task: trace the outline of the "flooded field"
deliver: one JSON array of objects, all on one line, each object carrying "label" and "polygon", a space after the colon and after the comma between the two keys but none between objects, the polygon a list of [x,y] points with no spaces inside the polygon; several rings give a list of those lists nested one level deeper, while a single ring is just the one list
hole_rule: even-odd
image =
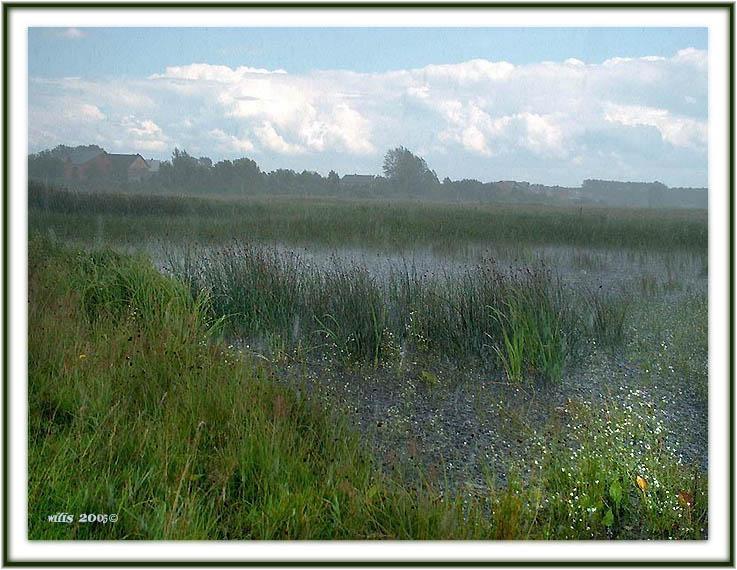
[{"label": "flooded field", "polygon": [[[475,489],[483,487],[491,472],[495,481],[504,483],[509,469],[528,474],[535,467],[528,460],[545,439],[545,432],[573,400],[600,409],[609,398],[644,405],[655,428],[663,432],[663,446],[686,464],[708,465],[705,396],[706,353],[697,356],[692,369],[677,371],[667,363],[648,360],[647,353],[686,349],[666,345],[672,335],[691,324],[678,320],[678,311],[686,306],[705,328],[708,273],[705,253],[686,251],[664,252],[558,246],[496,246],[492,244],[460,244],[455,248],[391,251],[360,248],[291,247],[284,244],[235,245],[196,247],[157,243],[143,248],[163,272],[197,282],[216,297],[231,294],[220,280],[215,283],[207,279],[227,266],[243,272],[263,270],[262,262],[297,277],[294,289],[303,289],[306,281],[324,285],[331,275],[347,285],[355,275],[363,276],[389,312],[379,336],[393,338],[397,346],[383,351],[375,361],[347,360],[333,353],[343,345],[324,343],[324,319],[333,315],[312,314],[314,328],[297,301],[283,336],[266,329],[249,336],[249,325],[228,334],[233,347],[271,363],[279,380],[311,395],[331,408],[338,406],[368,438],[386,469],[432,473],[437,482]],[[401,307],[401,300],[409,294],[401,286],[412,283],[416,289],[432,289],[449,300],[463,283],[476,279],[512,279],[531,270],[544,272],[549,284],[572,305],[568,333],[571,352],[557,381],[538,377],[530,383],[514,383],[496,357],[491,336],[484,351],[464,351],[459,359],[448,344],[417,343],[411,326],[422,306]],[[609,300],[623,312],[621,338],[613,344],[596,338],[596,296]],[[670,330],[653,330],[649,319]]]},{"label": "flooded field", "polygon": [[[268,431],[291,421],[299,442],[325,436],[336,446],[357,438],[347,457],[366,457],[380,475],[338,484],[328,475],[325,485],[367,509],[381,479],[388,487],[382,496],[415,504],[432,495],[434,508],[455,508],[465,530],[470,517],[497,513],[493,528],[479,522],[482,536],[562,538],[707,536],[705,501],[696,519],[692,496],[703,492],[708,466],[708,269],[704,213],[581,210],[476,210],[451,206],[398,205],[399,218],[388,204],[304,203],[287,215],[281,202],[235,203],[230,214],[218,204],[218,216],[191,214],[148,216],[144,203],[134,205],[143,213],[116,215],[102,197],[96,200],[97,215],[42,211],[31,217],[31,232],[50,247],[77,247],[80,277],[75,278],[87,321],[102,310],[119,314],[121,353],[142,384],[124,398],[150,398],[154,410],[170,398],[187,398],[178,404],[193,418],[208,417],[218,434],[202,450],[225,475],[216,492],[220,498],[248,483],[232,467],[270,471],[277,467],[223,455],[246,436],[243,427],[261,421]],[[161,360],[154,374],[148,361],[136,365],[139,350]],[[188,307],[178,321],[164,292]],[[317,410],[307,424],[319,419],[320,429],[303,426],[306,410]],[[39,410],[54,409],[49,396],[41,391]],[[527,523],[508,530],[516,508]],[[298,506],[290,487],[284,487],[283,502]],[[417,536],[413,524],[389,535]],[[245,424],[229,426],[235,405]],[[220,481],[218,473],[210,474],[202,463],[203,480]],[[345,472],[363,474],[362,459]],[[201,323],[196,334],[187,333],[187,323]],[[305,451],[305,463],[325,454]],[[303,482],[297,464],[289,472]],[[92,348],[78,348],[84,361]],[[133,383],[125,367],[119,377]],[[271,457],[258,441],[260,457]]]},{"label": "flooded field", "polygon": [[[572,285],[605,282],[634,286],[639,280],[646,288],[650,283],[655,287],[670,284],[673,288],[698,287],[707,284],[708,258],[706,251],[681,250],[652,252],[618,248],[592,248],[560,245],[542,246],[472,243],[459,243],[452,246],[385,249],[350,247],[298,246],[276,242],[253,244],[265,251],[293,260],[297,265],[325,271],[354,267],[364,268],[378,280],[399,272],[405,272],[438,278],[457,276],[477,266],[492,263],[503,270],[514,271],[533,265],[543,265],[553,269],[556,274]],[[200,246],[178,242],[154,242],[143,245],[127,246],[125,251],[149,255],[156,266],[168,272],[181,263],[186,256],[204,257],[225,250],[227,245]]]}]

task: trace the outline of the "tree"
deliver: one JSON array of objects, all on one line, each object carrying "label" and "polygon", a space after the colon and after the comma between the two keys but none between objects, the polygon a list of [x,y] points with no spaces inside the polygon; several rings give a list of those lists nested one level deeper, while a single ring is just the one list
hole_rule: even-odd
[{"label": "tree", "polygon": [[330,171],[327,177],[327,186],[330,191],[334,192],[338,190],[340,185],[340,178],[338,174],[334,170],[330,170]]},{"label": "tree", "polygon": [[400,146],[387,152],[384,158],[383,167],[384,174],[394,187],[403,192],[410,193],[423,193],[439,183],[436,173],[429,169],[424,159],[415,155],[404,147]]},{"label": "tree", "polygon": [[28,156],[28,170],[29,178],[35,178],[41,180],[51,180],[61,178],[64,172],[64,165],[61,158],[52,151],[46,150]]}]

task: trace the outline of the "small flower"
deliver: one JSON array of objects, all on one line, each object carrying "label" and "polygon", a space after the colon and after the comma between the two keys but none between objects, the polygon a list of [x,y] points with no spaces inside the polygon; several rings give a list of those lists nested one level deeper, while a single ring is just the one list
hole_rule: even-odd
[{"label": "small flower", "polygon": [[81,360],[85,360],[87,357],[87,355],[83,353],[79,355],[79,359]]},{"label": "small flower", "polygon": [[637,485],[643,493],[647,490],[648,486],[646,479],[639,475],[636,477],[636,481]]}]

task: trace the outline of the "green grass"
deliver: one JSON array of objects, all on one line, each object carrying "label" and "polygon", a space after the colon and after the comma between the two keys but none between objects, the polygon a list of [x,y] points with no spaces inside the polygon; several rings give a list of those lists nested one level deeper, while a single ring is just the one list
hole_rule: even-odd
[{"label": "green grass", "polygon": [[606,348],[611,349],[621,346],[625,339],[625,324],[631,310],[631,300],[628,292],[623,290],[614,291],[601,285],[596,289],[589,289],[584,295],[590,311],[590,334]]},{"label": "green grass", "polygon": [[29,188],[30,230],[51,231],[58,239],[89,243],[102,240],[106,243],[138,243],[142,240],[193,241],[220,243],[235,238],[296,244],[349,245],[402,249],[427,246],[439,251],[451,251],[465,244],[479,243],[544,245],[549,244],[657,250],[685,249],[706,251],[708,228],[706,211],[697,210],[635,210],[588,207],[568,207],[449,204],[279,197],[242,199],[209,199],[178,196],[155,196],[66,192],[32,184]]},{"label": "green grass", "polygon": [[602,404],[590,402],[570,402],[558,412],[547,434],[535,434],[536,444],[533,448],[532,471],[540,473],[543,484],[533,508],[537,511],[541,535],[549,539],[620,538],[634,535],[675,536],[696,538],[705,538],[707,519],[708,491],[706,477],[696,468],[689,469],[673,463],[673,455],[664,426],[642,391],[629,391],[610,395]]},{"label": "green grass", "polygon": [[539,273],[528,270],[521,281],[503,289],[501,309],[493,306],[489,307],[500,326],[502,342],[497,341],[487,333],[492,342],[510,381],[516,383],[522,382],[531,374],[552,381],[559,381],[563,373],[563,368],[569,356],[568,345],[577,342],[578,328],[577,319],[568,308],[572,300],[565,295],[561,285],[542,269]]},{"label": "green grass", "polygon": [[[160,275],[147,261],[107,251],[82,252],[59,248],[37,238],[29,243],[29,535],[30,539],[333,539],[704,538],[707,502],[705,478],[674,462],[672,452],[658,434],[659,424],[625,397],[614,395],[600,412],[590,404],[570,405],[538,437],[538,455],[529,458],[530,475],[507,486],[461,496],[426,483],[411,484],[396,476],[385,476],[343,420],[275,382],[267,369],[227,348],[219,339],[222,322],[211,318],[211,295],[193,295],[186,283]],[[58,513],[118,513],[118,522],[105,524],[49,523],[48,516]],[[638,475],[649,483],[643,491],[637,484]]]},{"label": "green grass", "polygon": [[668,299],[640,304],[637,308],[638,322],[633,324],[628,336],[632,339],[628,345],[629,352],[649,378],[669,382],[672,386],[689,390],[701,405],[706,406],[708,401],[708,299],[703,294],[688,294],[676,300]]},{"label": "green grass", "polygon": [[360,266],[318,268],[294,256],[251,245],[237,243],[215,250],[187,250],[184,256],[170,260],[175,275],[188,284],[194,296],[206,291],[214,316],[223,319],[228,334],[263,346],[270,357],[301,347],[342,360],[346,364],[363,363],[392,366],[402,351],[440,354],[460,362],[473,359],[485,366],[502,366],[514,382],[533,376],[559,381],[570,350],[580,335],[579,316],[571,312],[569,296],[547,268],[539,264],[530,269],[504,272],[493,263],[480,263],[457,275],[421,275],[412,267],[395,268],[379,278]]}]

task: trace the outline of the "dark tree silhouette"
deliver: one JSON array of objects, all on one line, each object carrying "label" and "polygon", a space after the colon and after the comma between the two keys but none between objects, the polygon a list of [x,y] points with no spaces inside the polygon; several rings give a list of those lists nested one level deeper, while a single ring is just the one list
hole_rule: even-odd
[{"label": "dark tree silhouette", "polygon": [[404,147],[400,146],[387,152],[384,158],[383,171],[386,178],[400,191],[414,194],[425,192],[438,184],[438,179],[435,172],[429,169],[424,159],[415,155]]}]

